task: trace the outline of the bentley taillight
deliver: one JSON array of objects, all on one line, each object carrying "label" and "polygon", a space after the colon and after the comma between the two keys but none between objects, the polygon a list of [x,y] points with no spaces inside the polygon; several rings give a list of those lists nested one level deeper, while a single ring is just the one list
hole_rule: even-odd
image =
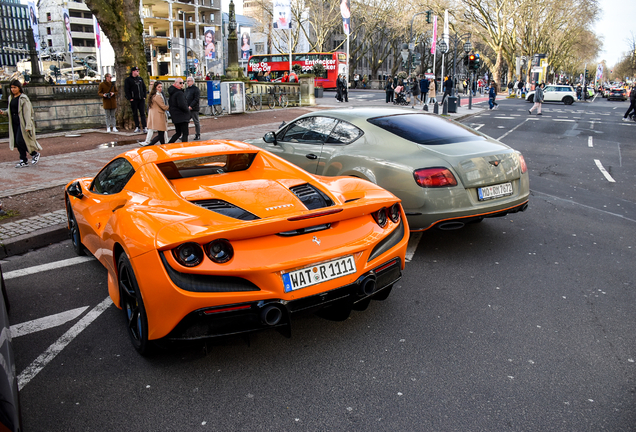
[{"label": "bentley taillight", "polygon": [[518,153],[519,160],[521,169],[521,173],[524,174],[527,172],[527,166],[524,157],[523,158],[522,154]]},{"label": "bentley taillight", "polygon": [[415,180],[419,186],[429,188],[456,186],[457,182],[453,174],[449,169],[442,167],[435,167],[431,168],[421,168],[413,172]]}]

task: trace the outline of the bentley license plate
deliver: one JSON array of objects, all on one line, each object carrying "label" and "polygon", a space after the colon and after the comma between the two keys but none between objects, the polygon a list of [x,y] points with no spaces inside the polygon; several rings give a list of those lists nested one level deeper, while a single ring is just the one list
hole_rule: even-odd
[{"label": "bentley license plate", "polygon": [[285,293],[348,275],[356,273],[356,268],[353,256],[347,256],[330,261],[314,265],[301,269],[289,272],[282,275]]},{"label": "bentley license plate", "polygon": [[478,188],[478,195],[480,201],[498,198],[501,197],[511,195],[513,194],[512,184],[510,182],[502,184],[480,188]]}]

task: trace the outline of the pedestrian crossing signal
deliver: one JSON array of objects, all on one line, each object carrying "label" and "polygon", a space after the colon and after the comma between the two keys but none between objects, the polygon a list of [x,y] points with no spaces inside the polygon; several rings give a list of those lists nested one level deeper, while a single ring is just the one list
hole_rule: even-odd
[{"label": "pedestrian crossing signal", "polygon": [[167,42],[167,48],[170,49],[171,49],[172,45],[171,41],[169,39]]}]

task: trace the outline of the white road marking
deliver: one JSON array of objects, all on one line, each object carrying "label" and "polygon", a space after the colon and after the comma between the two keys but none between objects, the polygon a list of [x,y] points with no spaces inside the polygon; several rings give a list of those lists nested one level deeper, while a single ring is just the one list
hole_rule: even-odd
[{"label": "white road marking", "polygon": [[96,258],[89,256],[85,257],[76,257],[46,264],[40,265],[18,270],[7,272],[3,274],[5,280],[7,280],[23,276],[25,276],[45,271],[56,269],[81,263],[93,260]]},{"label": "white road marking", "polygon": [[525,120],[518,125],[511,129],[503,135],[501,137],[497,138],[497,140],[501,140],[509,134],[524,124],[530,118],[526,118]]},{"label": "white road marking", "polygon": [[553,119],[553,121],[562,122],[575,122],[576,120],[571,119],[567,119],[555,118],[557,119]]},{"label": "white road marking", "polygon": [[496,116],[492,118],[499,119],[508,119],[512,120],[513,119],[512,117]]},{"label": "white road marking", "polygon": [[11,326],[11,336],[14,338],[47,329],[62,325],[77,318],[79,316],[89,307],[85,306],[53,315],[22,323]]},{"label": "white road marking", "polygon": [[405,260],[406,262],[410,262],[412,259],[422,236],[422,232],[414,232],[416,233],[411,233],[407,247],[406,255]]},{"label": "white road marking", "polygon": [[484,126],[486,124],[477,124],[476,127],[473,127],[474,130],[478,130]]},{"label": "white road marking", "polygon": [[594,128],[594,126],[595,122],[593,121],[591,121],[590,128],[592,131]]},{"label": "white road marking", "polygon": [[629,218],[623,215],[611,212],[580,203],[572,200],[566,199],[549,194],[534,190],[533,189],[532,193],[543,195],[550,198],[555,201],[561,201],[566,202],[570,204],[583,207],[592,210],[606,214],[626,220],[632,222],[636,223],[636,219]]},{"label": "white road marking", "polygon": [[594,137],[590,136],[588,138],[588,147],[592,148],[593,146],[593,138]]},{"label": "white road marking", "polygon": [[20,391],[49,363],[77,336],[89,325],[105,311],[112,303],[110,297],[108,297],[89,312],[70,329],[55,342],[42,354],[29,365],[18,377],[18,387]]},{"label": "white road marking", "polygon": [[601,160],[595,159],[594,161],[601,172],[609,182],[615,182],[615,181],[612,177],[605,169],[600,161]]}]

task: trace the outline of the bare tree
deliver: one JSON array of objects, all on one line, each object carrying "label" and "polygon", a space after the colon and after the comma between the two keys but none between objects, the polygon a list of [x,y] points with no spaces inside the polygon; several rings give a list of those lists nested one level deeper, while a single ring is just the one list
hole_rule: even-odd
[{"label": "bare tree", "polygon": [[102,29],[113,47],[115,54],[115,69],[117,80],[117,85],[119,89],[117,103],[118,107],[117,114],[117,123],[121,126],[130,126],[132,122],[132,113],[129,102],[125,99],[124,88],[124,81],[128,74],[128,67],[138,66],[143,79],[148,83],[148,76],[143,35],[144,31],[139,12],[139,1],[129,0],[85,0],[86,5],[96,17]]}]

